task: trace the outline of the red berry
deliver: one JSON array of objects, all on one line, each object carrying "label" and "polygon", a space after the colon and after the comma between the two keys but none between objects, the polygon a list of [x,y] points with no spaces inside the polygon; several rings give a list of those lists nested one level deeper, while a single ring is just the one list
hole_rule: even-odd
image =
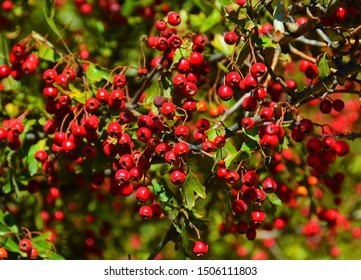
[{"label": "red berry", "polygon": [[262,189],[267,193],[272,193],[276,191],[277,189],[277,185],[276,181],[272,178],[271,177],[267,177],[262,183]]},{"label": "red berry", "polygon": [[332,102],[332,107],[335,111],[340,112],[343,110],[345,105],[343,100],[339,99],[337,99]]},{"label": "red berry", "polygon": [[331,112],[332,108],[332,103],[329,99],[325,99],[320,102],[319,106],[321,113],[325,114],[329,114]]},{"label": "red berry", "polygon": [[335,144],[334,150],[335,149],[337,155],[341,157],[349,153],[350,149],[349,145],[346,141],[342,140],[337,140]]},{"label": "red berry", "polygon": [[175,12],[170,12],[167,17],[168,24],[172,25],[173,26],[178,26],[181,22],[181,15],[180,17],[179,13]]},{"label": "red berry", "polygon": [[197,128],[202,131],[205,131],[209,129],[210,128],[210,124],[209,120],[205,119],[206,118],[202,118],[198,120],[196,124]]},{"label": "red berry", "polygon": [[124,169],[120,169],[116,172],[115,176],[115,180],[119,183],[123,183],[126,182],[130,179],[130,175],[128,170]]},{"label": "red berry", "polygon": [[203,66],[204,58],[202,54],[194,51],[194,52],[191,53],[189,57],[189,62],[192,67],[196,69],[197,69],[202,66]]},{"label": "red berry", "polygon": [[224,36],[224,41],[229,45],[233,45],[237,42],[238,38],[238,36],[235,32],[231,31],[229,32],[227,32]]},{"label": "red berry", "polygon": [[232,88],[226,85],[222,85],[218,90],[218,94],[221,99],[225,101],[230,100],[233,96],[233,92]]},{"label": "red berry", "polygon": [[226,140],[224,136],[219,135],[215,137],[213,141],[215,146],[218,148],[220,148],[224,147],[225,143],[226,145]]},{"label": "red berry", "polygon": [[241,199],[237,199],[233,201],[232,202],[232,211],[233,211],[235,215],[241,215],[245,213],[247,209],[247,204]]},{"label": "red berry", "polygon": [[186,85],[187,80],[186,80],[185,76],[184,76],[181,74],[177,74],[173,77],[172,81],[173,85],[177,88],[184,88]]},{"label": "red berry", "polygon": [[319,154],[321,152],[322,146],[322,142],[317,138],[312,138],[307,141],[306,146],[307,152],[311,154]]},{"label": "red berry", "polygon": [[187,156],[190,150],[188,144],[187,144],[184,142],[178,142],[180,143],[176,143],[173,149],[176,155],[180,157],[184,157]]},{"label": "red berry", "polygon": [[114,76],[113,81],[113,86],[116,88],[120,88],[124,87],[126,83],[126,79],[124,75],[120,74],[118,74]]},{"label": "red berry", "polygon": [[122,127],[119,123],[115,122],[110,122],[107,128],[107,132],[108,136],[113,138],[117,138],[119,139],[122,133]]},{"label": "red berry", "polygon": [[240,178],[240,176],[237,171],[233,170],[229,170],[227,174],[225,179],[228,184],[233,185],[239,182]]},{"label": "red berry", "polygon": [[309,79],[314,79],[318,77],[318,68],[315,64],[311,63],[309,63],[309,64],[306,68],[305,72],[305,76]]},{"label": "red berry", "polygon": [[49,85],[53,84],[56,80],[57,76],[57,73],[55,69],[48,69],[44,71],[43,75],[43,79],[46,84]]},{"label": "red berry", "polygon": [[186,178],[186,176],[184,172],[180,170],[174,170],[170,175],[171,182],[175,185],[182,185],[184,182]]},{"label": "red berry", "polygon": [[32,242],[28,239],[21,239],[19,243],[19,247],[20,251],[30,253],[32,248]]},{"label": "red berry", "polygon": [[266,215],[264,211],[258,210],[257,211],[253,211],[251,214],[251,221],[258,225],[263,223],[265,221]]},{"label": "red berry", "polygon": [[247,96],[243,101],[242,106],[246,111],[254,111],[257,107],[257,102],[255,98],[251,96]]},{"label": "red berry", "polygon": [[1,65],[0,68],[0,79],[2,79],[7,78],[10,74],[10,70],[9,66],[5,65]]},{"label": "red berry", "polygon": [[44,162],[47,159],[48,155],[46,151],[44,150],[38,150],[35,154],[34,156],[36,160],[40,162]]},{"label": "red berry", "polygon": [[142,206],[139,210],[139,214],[141,218],[141,219],[145,221],[149,219],[153,216],[153,212],[151,207],[149,206],[143,205],[145,206]]},{"label": "red berry", "polygon": [[193,246],[193,252],[197,257],[201,257],[208,253],[208,247],[207,243],[206,243],[202,241],[196,241]]},{"label": "red berry", "polygon": [[267,69],[265,65],[266,64],[264,64],[260,62],[255,62],[251,67],[250,71],[251,75],[255,78],[262,77],[265,73]]},{"label": "red berry", "polygon": [[259,178],[256,172],[254,171],[248,171],[243,175],[242,180],[243,184],[247,185],[245,186],[251,186],[249,187],[255,186],[258,182],[258,178]]},{"label": "red berry", "polygon": [[148,187],[142,186],[138,188],[135,194],[136,199],[141,202],[144,203],[148,201],[151,195],[151,193]]},{"label": "red berry", "polygon": [[225,80],[225,84],[228,86],[233,88],[239,86],[240,80],[241,82],[241,77],[238,72],[230,72],[226,75]]},{"label": "red berry", "polygon": [[161,107],[162,114],[169,119],[174,115],[176,108],[173,102],[164,102],[162,106]]},{"label": "red berry", "polygon": [[166,29],[167,27],[167,23],[162,19],[158,20],[155,22],[155,27],[160,31],[162,31]]}]

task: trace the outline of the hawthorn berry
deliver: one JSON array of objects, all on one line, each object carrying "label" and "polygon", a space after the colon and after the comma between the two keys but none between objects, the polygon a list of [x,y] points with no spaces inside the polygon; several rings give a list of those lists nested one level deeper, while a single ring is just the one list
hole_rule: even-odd
[{"label": "hawthorn berry", "polygon": [[208,253],[208,247],[207,243],[206,243],[202,241],[196,241],[193,246],[193,252],[197,257],[201,257]]},{"label": "hawthorn berry", "polygon": [[175,12],[170,12],[167,17],[167,22],[172,26],[178,26],[181,22],[181,15],[180,17],[179,13]]},{"label": "hawthorn berry", "polygon": [[146,203],[149,199],[151,195],[151,193],[148,187],[144,186],[142,186],[138,188],[135,193],[135,196],[138,201],[142,203]]},{"label": "hawthorn berry", "polygon": [[225,34],[224,35],[224,41],[229,45],[233,45],[237,42],[238,38],[238,36],[235,32],[231,31],[230,31]]},{"label": "hawthorn berry", "polygon": [[184,182],[186,178],[186,177],[185,173],[181,170],[175,170],[170,174],[170,178],[171,182],[175,185],[182,185]]},{"label": "hawthorn berry", "polygon": [[230,100],[233,96],[233,92],[232,88],[227,85],[223,85],[219,87],[218,91],[218,95],[221,99],[225,101]]},{"label": "hawthorn berry", "polygon": [[153,213],[152,208],[149,206],[146,205],[142,206],[139,210],[139,214],[142,220],[145,221],[150,219],[151,217],[152,219]]},{"label": "hawthorn berry", "polygon": [[30,253],[32,248],[32,243],[29,239],[25,239],[25,238],[21,240],[20,241],[18,245],[20,250],[20,251],[28,253]]},{"label": "hawthorn berry", "polygon": [[8,253],[6,249],[2,247],[0,247],[0,260],[2,260],[8,257]]}]

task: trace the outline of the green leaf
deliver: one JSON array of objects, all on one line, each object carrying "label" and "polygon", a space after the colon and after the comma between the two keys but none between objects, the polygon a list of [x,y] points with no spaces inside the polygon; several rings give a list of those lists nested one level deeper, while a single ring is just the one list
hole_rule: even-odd
[{"label": "green leaf", "polygon": [[271,203],[275,205],[280,206],[282,205],[282,202],[275,193],[270,193],[266,195],[268,196],[267,197]]},{"label": "green leaf", "polygon": [[72,84],[70,82],[69,87],[70,92],[68,92],[68,94],[71,98],[76,100],[77,101],[82,104],[85,104],[86,100],[86,92],[83,92],[78,89]]},{"label": "green leaf", "polygon": [[45,241],[47,239],[51,236],[51,232],[49,231],[47,232],[46,232],[32,238],[32,241],[35,242],[43,240]]},{"label": "green leaf", "polygon": [[102,80],[108,80],[109,76],[109,73],[106,71],[99,68],[93,63],[89,63],[89,64],[86,71],[86,75],[88,79],[94,82],[98,82]]},{"label": "green leaf", "polygon": [[31,176],[35,175],[38,171],[41,165],[35,158],[34,156],[37,151],[40,150],[44,150],[46,146],[46,143],[47,139],[46,138],[39,140],[37,143],[31,146],[27,155],[26,160],[28,164],[28,167],[30,175]]},{"label": "green leaf", "polygon": [[57,62],[60,57],[53,49],[48,46],[44,44],[39,44],[39,50],[38,55],[42,60],[46,60],[52,62]]},{"label": "green leaf", "polygon": [[173,196],[172,192],[167,188],[160,184],[158,182],[156,179],[154,179],[151,181],[154,189],[155,194],[159,199],[159,200],[163,202],[167,202],[171,200]]},{"label": "green leaf", "polygon": [[264,36],[261,37],[256,40],[257,46],[267,48],[267,47],[276,48],[277,46],[277,45],[271,38]]},{"label": "green leaf", "polygon": [[19,250],[18,244],[11,239],[7,238],[3,239],[2,243],[5,249],[11,252],[15,252],[20,253],[20,248]]},{"label": "green leaf", "polygon": [[206,196],[205,190],[203,186],[195,174],[190,170],[189,171],[185,181],[182,186],[184,190],[185,201],[189,209],[193,208],[195,204],[195,193],[199,195],[203,200]]},{"label": "green leaf", "polygon": [[41,253],[46,253],[44,252],[48,251],[52,249],[52,244],[50,242],[43,240],[39,240],[35,242],[32,239],[33,245],[33,247],[37,248],[40,254]]},{"label": "green leaf", "polygon": [[55,260],[64,260],[64,257],[52,251],[49,251],[45,253],[44,259]]},{"label": "green leaf", "polygon": [[321,79],[327,77],[330,73],[329,64],[328,66],[327,59],[327,54],[325,53],[321,58],[319,62],[318,69],[319,67],[319,76]]},{"label": "green leaf", "polygon": [[208,31],[214,27],[217,24],[221,21],[221,16],[220,12],[216,9],[213,9],[211,14],[207,17],[201,26],[200,31],[202,33],[204,33]]},{"label": "green leaf", "polygon": [[286,14],[285,9],[282,3],[284,1],[278,0],[277,3],[277,4],[274,10],[273,17],[274,17],[273,24],[275,31],[279,31],[283,34],[285,33],[284,22],[286,22]]},{"label": "green leaf", "polygon": [[233,4],[234,4],[232,0],[217,0],[218,3],[223,6],[227,6]]},{"label": "green leaf", "polygon": [[258,133],[258,128],[254,128],[250,130],[247,130],[243,128],[242,129],[245,135],[247,135],[247,137],[257,142],[260,140]]},{"label": "green leaf", "polygon": [[254,141],[250,140],[246,140],[242,145],[241,150],[244,153],[246,153],[245,157],[248,156],[250,156],[252,152],[256,149],[257,149],[257,143]]},{"label": "green leaf", "polygon": [[152,104],[155,97],[159,94],[160,90],[159,86],[160,86],[157,80],[154,80],[150,86],[147,90],[146,92],[146,96],[144,100],[144,102],[147,106],[148,105]]}]

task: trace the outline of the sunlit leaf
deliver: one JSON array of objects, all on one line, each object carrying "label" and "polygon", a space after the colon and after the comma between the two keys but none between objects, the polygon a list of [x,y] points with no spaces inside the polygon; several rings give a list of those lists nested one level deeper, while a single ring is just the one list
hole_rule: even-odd
[{"label": "sunlit leaf", "polygon": [[280,206],[282,205],[282,202],[275,193],[270,193],[266,195],[268,196],[267,197],[271,203],[275,205]]},{"label": "sunlit leaf", "polygon": [[90,80],[94,82],[98,82],[102,80],[108,80],[109,76],[109,73],[106,71],[99,68],[93,63],[89,63],[89,64],[86,71],[86,77]]},{"label": "sunlit leaf", "polygon": [[283,35],[285,31],[284,25],[284,22],[286,22],[286,14],[285,9],[282,3],[284,1],[278,0],[277,3],[277,4],[274,10],[273,17],[274,17],[273,24],[275,31],[280,31]]},{"label": "sunlit leaf", "polygon": [[318,69],[319,67],[319,76],[321,79],[327,77],[330,73],[329,64],[328,66],[327,59],[327,54],[325,53],[321,58],[319,62]]}]

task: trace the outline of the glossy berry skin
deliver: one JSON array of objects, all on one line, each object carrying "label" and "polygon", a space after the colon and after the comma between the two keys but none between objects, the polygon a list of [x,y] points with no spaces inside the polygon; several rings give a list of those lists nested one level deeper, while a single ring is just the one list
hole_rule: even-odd
[{"label": "glossy berry skin", "polygon": [[229,45],[233,45],[237,42],[238,38],[238,36],[235,32],[231,31],[227,32],[224,36],[224,41]]},{"label": "glossy berry skin", "polygon": [[256,172],[254,171],[247,171],[243,176],[242,181],[245,185],[250,187],[255,186],[258,182],[258,176]]},{"label": "glossy berry skin", "polygon": [[230,72],[226,75],[225,80],[225,84],[230,87],[233,88],[238,87],[241,80],[241,77],[238,72]]},{"label": "glossy berry skin", "polygon": [[213,141],[215,146],[218,148],[220,148],[224,147],[225,143],[226,145],[226,140],[224,136],[219,135],[215,137]]},{"label": "glossy berry skin", "polygon": [[202,150],[203,150],[208,153],[212,152],[213,150],[214,152],[215,147],[214,142],[209,140],[205,140],[201,145]]},{"label": "glossy berry skin", "polygon": [[205,119],[206,118],[202,118],[198,120],[196,124],[197,128],[202,131],[205,131],[209,129],[210,128],[210,124],[209,120]]},{"label": "glossy berry skin", "polygon": [[189,62],[192,67],[196,69],[201,68],[199,67],[203,66],[204,58],[202,54],[194,51],[194,52],[191,53],[189,57]]},{"label": "glossy berry skin", "polygon": [[307,152],[311,154],[319,154],[321,152],[322,146],[322,142],[317,138],[311,138],[307,141],[306,146]]},{"label": "glossy berry skin", "polygon": [[186,176],[184,172],[180,170],[174,170],[170,175],[171,182],[175,185],[182,185],[184,182],[186,178]]},{"label": "glossy berry skin", "polygon": [[332,103],[329,99],[325,99],[320,102],[319,106],[321,113],[325,114],[329,114],[332,110]]},{"label": "glossy berry skin", "polygon": [[150,205],[150,209],[151,208],[153,213],[153,217],[159,217],[161,216],[163,211],[162,212],[162,207],[157,203],[153,203]]},{"label": "glossy berry skin", "polygon": [[238,0],[236,1],[237,3],[240,7],[244,7],[246,4],[246,0]]},{"label": "glossy berry skin", "polygon": [[144,203],[146,203],[149,199],[151,195],[151,193],[148,187],[142,186],[136,190],[135,196],[138,201]]},{"label": "glossy berry skin", "polygon": [[7,78],[10,74],[10,70],[9,66],[5,65],[1,65],[0,68],[0,79],[2,79]]},{"label": "glossy berry skin", "polygon": [[38,150],[35,154],[34,156],[36,160],[40,162],[44,162],[47,159],[48,155],[46,151],[44,150]]},{"label": "glossy berry skin", "polygon": [[348,143],[346,141],[342,140],[337,140],[334,148],[337,155],[341,157],[344,156],[349,153],[350,149],[350,147]]},{"label": "glossy berry skin", "polygon": [[123,183],[126,182],[130,179],[130,175],[128,170],[124,169],[120,169],[116,172],[115,176],[115,180],[119,183]]},{"label": "glossy berry skin", "polygon": [[265,221],[266,217],[266,215],[264,211],[258,210],[257,211],[253,211],[251,214],[251,221],[258,225],[263,223]]},{"label": "glossy berry skin", "polygon": [[178,26],[181,22],[181,18],[179,14],[180,13],[174,12],[170,12],[167,17],[167,22],[172,26]]},{"label": "glossy berry skin", "polygon": [[233,201],[232,202],[232,211],[233,211],[235,215],[240,215],[244,214],[247,210],[247,204],[241,199],[237,199]]},{"label": "glossy berry skin", "polygon": [[146,205],[142,206],[139,210],[139,214],[142,220],[145,221],[150,219],[151,217],[152,219],[153,213],[152,208],[149,206]]},{"label": "glossy berry skin", "polygon": [[318,77],[318,72],[319,74],[318,67],[316,65],[310,62],[308,66],[306,67],[305,72],[305,76],[309,79],[314,79]]},{"label": "glossy berry skin", "polygon": [[251,67],[250,71],[251,75],[255,78],[262,77],[265,73],[267,69],[265,65],[266,64],[264,64],[260,62],[255,62]]},{"label": "glossy berry skin", "polygon": [[147,143],[150,138],[152,137],[152,133],[150,129],[146,127],[141,127],[137,130],[136,135],[138,140],[144,143]]},{"label": "glossy berry skin", "polygon": [[31,249],[30,258],[32,259],[36,259],[38,256],[38,249],[34,247]]},{"label": "glossy berry skin", "polygon": [[254,122],[252,118],[248,117],[244,117],[242,120],[242,127],[247,130],[252,129],[254,125]]},{"label": "glossy berry skin", "polygon": [[262,183],[262,187],[265,192],[268,193],[272,193],[276,191],[277,189],[277,185],[276,181],[272,178],[271,177],[267,177]]},{"label": "glossy berry skin", "polygon": [[116,88],[120,88],[124,87],[126,83],[126,79],[124,75],[120,74],[118,74],[114,76],[113,81],[113,86]]},{"label": "glossy berry skin", "polygon": [[185,87],[186,85],[187,80],[185,76],[181,74],[177,73],[179,74],[177,74],[173,77],[172,82],[175,87],[180,89]]},{"label": "glossy berry skin", "polygon": [[225,101],[230,100],[233,96],[233,92],[232,88],[226,85],[223,85],[219,87],[218,91],[218,95],[221,99]]},{"label": "glossy berry skin", "polygon": [[180,143],[176,143],[173,149],[175,153],[178,157],[183,157],[187,156],[190,150],[188,145],[184,142],[178,142]]},{"label": "glossy berry skin", "polygon": [[239,182],[240,178],[240,176],[237,171],[233,170],[229,170],[227,174],[225,179],[228,184],[233,185]]},{"label": "glossy berry skin", "polygon": [[122,127],[119,123],[115,122],[110,122],[107,128],[107,132],[108,136],[112,138],[116,138],[119,139],[122,133]]},{"label": "glossy berry skin", "polygon": [[187,126],[185,125],[180,125],[176,127],[174,131],[175,136],[179,139],[183,139],[184,140],[188,139],[189,134],[189,130]]},{"label": "glossy berry skin", "polygon": [[161,107],[162,114],[169,119],[170,118],[174,115],[176,108],[173,102],[164,102],[162,106]]},{"label": "glossy berry skin", "polygon": [[193,246],[193,252],[197,257],[201,257],[208,253],[208,247],[207,243],[206,243],[202,241],[196,241]]},{"label": "glossy berry skin", "polygon": [[32,248],[32,242],[28,239],[21,239],[19,243],[19,247],[20,251],[25,252],[26,252],[30,253]]},{"label": "glossy berry skin", "polygon": [[47,85],[51,85],[52,84],[56,81],[57,75],[57,73],[55,69],[48,69],[43,72],[43,77],[42,77],[44,81]]}]

